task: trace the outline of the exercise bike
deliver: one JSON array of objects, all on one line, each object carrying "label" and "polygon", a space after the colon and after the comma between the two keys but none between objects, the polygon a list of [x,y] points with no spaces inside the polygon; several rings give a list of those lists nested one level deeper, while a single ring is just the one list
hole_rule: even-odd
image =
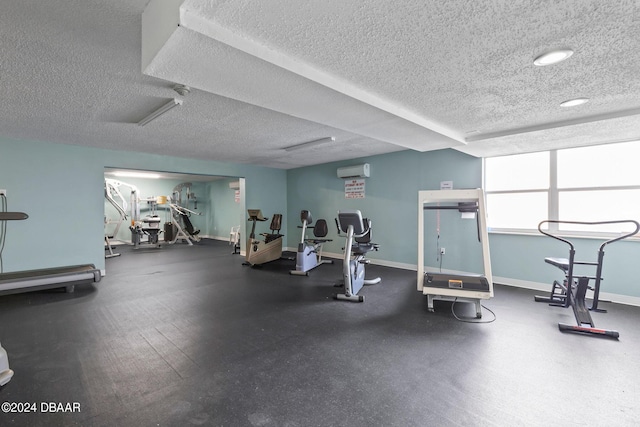
[{"label": "exercise bike", "polygon": [[[312,226],[313,221],[311,213],[306,210],[301,210],[301,216],[302,226],[297,226],[302,229],[302,235],[301,240],[298,246],[296,257],[296,269],[289,272],[293,275],[309,275],[309,271],[322,264],[333,264],[333,260],[322,260],[322,248],[324,243],[333,240],[325,238],[328,233],[327,222],[323,219],[318,219],[315,225]],[[307,240],[305,236],[307,228],[313,229],[314,238]]]},{"label": "exercise bike", "polygon": [[264,240],[257,240],[255,236],[255,228],[258,221],[263,222],[269,219],[263,216],[260,209],[248,209],[248,220],[253,222],[251,232],[247,242],[246,255],[244,265],[249,265],[254,266],[263,264],[281,258],[282,254],[282,237],[285,236],[280,233],[282,218],[282,214],[274,214],[271,222],[270,229],[271,233],[262,233]]},{"label": "exercise bike", "polygon": [[346,238],[343,261],[343,285],[341,282],[338,286],[344,285],[345,290],[343,294],[334,294],[334,299],[356,302],[363,302],[365,297],[357,294],[364,285],[380,284],[381,280],[380,276],[374,279],[365,279],[365,265],[370,263],[370,260],[366,259],[366,254],[370,251],[378,251],[379,245],[371,242],[371,221],[363,218],[359,210],[338,211],[338,217],[335,222],[338,228],[338,235]]},{"label": "exercise bike", "polygon": [[[569,245],[569,259],[549,257],[545,258],[545,262],[562,270],[565,276],[562,282],[554,281],[549,296],[535,296],[535,302],[545,302],[555,306],[566,307],[572,306],[577,325],[569,325],[560,322],[558,326],[561,331],[575,332],[615,338],[619,338],[619,331],[596,328],[589,311],[606,312],[598,307],[604,255],[604,249],[606,245],[626,238],[636,234],[640,229],[640,224],[633,220],[625,220],[594,222],[562,221],[558,220],[546,220],[539,223],[538,230],[543,234],[565,243]],[[558,224],[576,224],[581,225],[634,224],[635,230],[604,242],[599,246],[597,262],[575,261],[575,249],[572,242],[542,229],[544,225],[549,223]],[[576,276],[574,269],[576,265],[596,267],[595,276]],[[586,293],[588,289],[593,290],[593,298],[591,307],[587,307],[586,298]],[[590,280],[594,280],[593,287],[589,286]]]}]

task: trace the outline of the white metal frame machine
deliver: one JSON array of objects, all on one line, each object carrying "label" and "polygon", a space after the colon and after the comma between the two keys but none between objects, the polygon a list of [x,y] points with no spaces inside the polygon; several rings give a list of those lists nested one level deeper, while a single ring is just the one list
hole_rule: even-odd
[{"label": "white metal frame machine", "polygon": [[[476,307],[476,316],[481,318],[481,300],[493,297],[493,286],[486,215],[486,209],[484,193],[482,189],[458,189],[454,190],[418,191],[418,251],[417,274],[417,289],[428,297],[428,311],[433,311],[433,299],[473,302]],[[476,213],[478,226],[478,236],[482,249],[484,275],[468,274],[431,273],[425,271],[425,238],[424,213],[425,209],[456,209],[462,211],[469,210],[465,206],[471,206]]]}]

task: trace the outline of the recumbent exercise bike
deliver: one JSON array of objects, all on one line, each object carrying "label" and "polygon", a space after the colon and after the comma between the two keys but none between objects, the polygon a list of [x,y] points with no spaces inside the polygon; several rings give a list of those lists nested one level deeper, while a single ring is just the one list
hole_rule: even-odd
[{"label": "recumbent exercise bike", "polygon": [[[357,294],[364,285],[378,284],[381,280],[380,276],[374,279],[365,279],[365,265],[370,263],[370,260],[366,259],[366,254],[370,251],[378,251],[379,245],[371,242],[371,221],[362,217],[360,210],[347,210],[338,212],[338,217],[335,222],[338,228],[338,235],[342,236],[346,236],[343,261],[343,269],[344,293],[335,294],[334,299],[356,302],[363,302],[365,297]],[[342,287],[342,283],[338,285]]]},{"label": "recumbent exercise bike", "polygon": [[[296,257],[296,270],[290,270],[290,274],[295,275],[302,275],[309,276],[309,271],[320,265],[325,264],[333,264],[333,260],[322,260],[322,253],[323,244],[333,240],[326,238],[328,231],[326,220],[322,219],[318,219],[315,225],[311,225],[313,222],[311,212],[307,210],[302,210],[300,215],[302,226],[297,226],[302,229],[301,241],[298,245]],[[309,239],[305,237],[307,228],[312,228],[314,237]]]}]

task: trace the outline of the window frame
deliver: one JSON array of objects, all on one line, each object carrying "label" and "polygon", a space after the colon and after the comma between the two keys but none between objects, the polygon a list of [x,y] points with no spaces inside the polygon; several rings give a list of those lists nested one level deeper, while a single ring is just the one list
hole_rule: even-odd
[{"label": "window frame", "polygon": [[[548,202],[547,207],[549,220],[559,220],[560,204],[560,192],[567,192],[596,191],[619,190],[640,190],[640,184],[634,185],[622,185],[595,187],[594,186],[584,187],[574,187],[558,188],[558,151],[572,148],[562,148],[564,149],[545,150],[549,155],[549,188],[545,189],[496,190],[490,191],[486,189],[486,179],[487,175],[486,160],[491,157],[486,157],[482,159],[482,185],[486,195],[493,194],[514,194],[537,193],[547,193]],[[561,230],[558,223],[550,223],[545,231],[564,236],[572,237],[595,238],[606,238],[618,236],[620,233],[597,231],[591,232],[589,231]],[[506,234],[539,235],[538,229],[494,227],[489,229],[489,233]],[[640,233],[629,238],[635,240],[640,240]],[[632,218],[640,223],[640,217]]]}]

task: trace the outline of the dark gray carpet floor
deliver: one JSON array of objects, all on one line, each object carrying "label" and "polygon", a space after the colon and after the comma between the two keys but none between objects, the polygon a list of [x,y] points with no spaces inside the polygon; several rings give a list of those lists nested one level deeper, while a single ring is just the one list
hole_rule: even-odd
[{"label": "dark gray carpet floor", "polygon": [[[633,426],[640,420],[640,308],[602,303],[609,313],[593,313],[596,325],[620,331],[620,341],[559,332],[557,322],[573,323],[572,310],[533,302],[534,291],[496,285],[495,297],[483,303],[497,315],[495,322],[483,324],[462,323],[453,317],[450,302],[437,301],[434,314],[427,311],[426,298],[416,291],[415,272],[371,265],[367,267],[368,276],[380,276],[383,283],[363,288],[366,301],[360,304],[332,300],[333,284],[341,277],[341,263],[319,266],[308,278],[288,275],[296,262],[282,259],[258,269],[246,267],[225,242],[204,241],[195,248],[184,245],[134,251],[129,247],[118,248],[122,256],[107,260],[107,275],[99,284],[77,286],[74,294],[52,291],[34,292],[0,297],[0,338],[16,376],[0,392],[0,402],[36,403],[37,413],[0,413],[0,425],[41,426],[502,426]],[[42,402],[80,404],[80,413],[42,412]],[[473,316],[471,304],[458,303],[453,306],[458,316]],[[494,318],[486,309],[482,321]]]}]

